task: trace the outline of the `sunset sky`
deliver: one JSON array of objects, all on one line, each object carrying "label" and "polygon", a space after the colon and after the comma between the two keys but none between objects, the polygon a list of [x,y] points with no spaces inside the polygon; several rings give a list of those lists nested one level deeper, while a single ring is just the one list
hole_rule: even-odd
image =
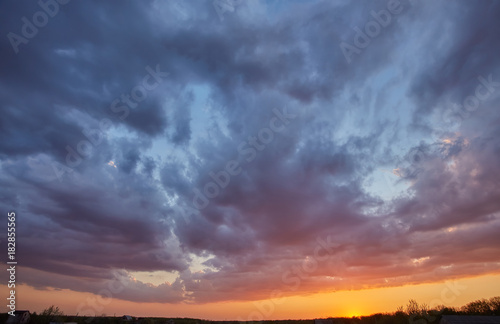
[{"label": "sunset sky", "polygon": [[[351,316],[394,311],[411,298],[430,305],[459,306],[476,299],[500,296],[500,1],[358,1],[246,0],[97,1],[55,0],[27,1],[5,0],[0,3],[0,185],[0,210],[16,212],[17,308],[38,312],[54,303],[67,314],[152,316],[242,320]],[[7,297],[7,272],[2,270],[1,296]],[[1,246],[7,247],[7,221],[0,230]]]}]

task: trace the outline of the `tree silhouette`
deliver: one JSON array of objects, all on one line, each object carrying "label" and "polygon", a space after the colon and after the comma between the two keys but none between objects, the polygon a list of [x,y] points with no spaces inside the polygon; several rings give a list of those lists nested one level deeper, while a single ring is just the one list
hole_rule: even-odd
[{"label": "tree silhouette", "polygon": [[64,316],[64,314],[57,306],[53,305],[51,305],[51,306],[43,310],[41,314],[39,315],[48,316]]},{"label": "tree silhouette", "polygon": [[500,315],[500,297],[493,297],[489,299],[489,304],[491,312],[495,315]]},{"label": "tree silhouette", "polygon": [[477,300],[469,303],[462,307],[462,311],[467,314],[474,315],[487,315],[491,314],[491,311],[489,302],[485,299],[480,299],[482,300]]}]

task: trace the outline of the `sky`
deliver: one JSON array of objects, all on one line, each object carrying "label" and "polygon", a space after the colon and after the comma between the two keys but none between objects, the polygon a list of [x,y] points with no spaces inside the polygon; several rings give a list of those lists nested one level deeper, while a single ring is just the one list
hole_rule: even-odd
[{"label": "sky", "polygon": [[[496,296],[500,290],[500,110],[500,2],[490,1],[309,1],[295,0],[135,1],[5,0],[0,3],[0,181],[0,210],[16,213],[16,276],[17,308],[39,311],[55,303],[66,313],[91,316],[105,314],[247,320],[352,316],[394,310],[411,298],[430,305],[460,306],[472,300]],[[8,297],[8,272],[2,271],[2,296]],[[7,247],[7,221],[0,232],[1,245]]]}]

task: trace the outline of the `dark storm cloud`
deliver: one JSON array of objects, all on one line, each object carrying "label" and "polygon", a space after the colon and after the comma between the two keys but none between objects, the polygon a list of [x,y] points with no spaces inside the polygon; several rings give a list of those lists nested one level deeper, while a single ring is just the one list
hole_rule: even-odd
[{"label": "dark storm cloud", "polygon": [[191,113],[189,107],[192,103],[193,99],[193,95],[191,92],[186,98],[182,98],[177,104],[177,108],[173,114],[173,122],[175,126],[174,132],[171,136],[171,140],[174,144],[179,145],[190,143],[189,142],[191,138],[192,132],[190,124],[191,120]]},{"label": "dark storm cloud", "polygon": [[[21,215],[18,226],[25,270],[31,275],[22,282],[41,289],[52,287],[97,293],[108,280],[117,280],[111,270],[122,269],[128,285],[114,297],[141,302],[204,302],[222,300],[267,298],[276,287],[288,294],[308,293],[324,289],[352,289],[423,282],[447,278],[497,272],[499,190],[498,95],[493,94],[455,128],[434,119],[451,102],[463,102],[479,85],[478,75],[498,81],[498,4],[494,2],[400,2],[401,9],[349,63],[339,45],[343,42],[355,44],[358,26],[363,31],[376,14],[388,9],[391,1],[341,2],[322,1],[292,4],[271,14],[264,12],[253,17],[249,7],[241,5],[221,22],[211,2],[147,2],[69,2],[26,44],[20,44],[17,55],[6,37],[2,38],[0,148],[2,186],[0,192],[2,210],[14,209]],[[22,16],[30,18],[39,6],[5,0],[0,7],[3,30],[21,33]],[[178,271],[179,279],[155,287],[129,277],[128,271],[160,271]],[[385,200],[376,195],[389,189],[373,180],[379,169],[395,169],[390,177],[400,176],[404,191]],[[192,202],[212,181],[218,190],[201,209]],[[191,270],[192,253],[206,258],[204,271]],[[298,276],[305,261],[318,263],[305,280]],[[204,87],[212,104],[200,107],[200,86]],[[68,168],[59,176],[52,175],[55,161]],[[80,155],[68,166],[68,146]],[[230,162],[236,165],[234,174],[224,176]],[[112,120],[112,126],[103,130],[103,118]],[[314,259],[319,246],[326,259]]]},{"label": "dark storm cloud", "polygon": [[[20,128],[26,139],[22,144],[3,142],[2,154],[24,154],[41,152],[57,155],[67,143],[76,143],[80,134],[78,122],[65,115],[69,106],[95,118],[113,117],[119,123],[118,117],[123,116],[122,112],[112,111],[110,107],[114,100],[130,93],[134,87],[141,84],[142,78],[148,74],[146,67],[158,65],[163,49],[147,19],[145,8],[137,4],[124,5],[119,14],[111,3],[86,6],[74,1],[60,8],[60,13],[50,19],[49,23],[27,44],[20,45],[19,53],[15,54],[5,38],[2,42],[4,58],[2,62],[2,116],[2,137],[20,139]],[[130,127],[148,135],[157,135],[166,128],[165,112],[153,100],[147,98],[139,104],[132,99],[128,110],[134,110],[135,116],[124,120]],[[22,25],[21,17],[30,15],[42,9],[33,5],[23,6],[9,1],[3,4],[10,7],[2,11],[10,17],[1,18],[5,23],[4,29],[20,33]],[[129,17],[123,25],[116,24],[124,17]],[[149,41],[144,41],[144,35],[148,35]],[[160,68],[164,73],[166,66]],[[46,111],[55,111],[50,114]]]},{"label": "dark storm cloud", "polygon": [[[459,2],[451,5],[440,1],[430,6],[426,10],[449,10],[448,14],[440,20],[433,21],[433,28],[437,30],[443,30],[448,23],[453,23],[453,28],[447,33],[441,33],[427,39],[428,43],[424,47],[432,46],[432,44],[443,44],[443,51],[433,53],[433,60],[422,61],[421,72],[417,74],[412,82],[411,94],[419,105],[414,117],[417,121],[434,109],[440,109],[445,110],[450,103],[445,101],[448,97],[457,103],[462,103],[466,97],[472,94],[478,84],[477,77],[481,76],[486,77],[493,74],[495,82],[499,79],[498,59],[499,45],[497,41],[500,32],[498,18],[500,7],[498,3],[488,1],[480,4],[473,4]],[[459,20],[464,21],[463,25],[454,23]]]}]

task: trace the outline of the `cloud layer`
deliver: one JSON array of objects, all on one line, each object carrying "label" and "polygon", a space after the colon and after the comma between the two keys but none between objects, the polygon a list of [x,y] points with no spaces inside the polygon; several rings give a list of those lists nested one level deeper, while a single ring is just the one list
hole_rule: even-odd
[{"label": "cloud layer", "polygon": [[[17,212],[18,253],[26,274],[19,280],[42,290],[51,287],[98,293],[106,282],[120,281],[123,286],[113,297],[140,302],[203,302],[268,298],[276,288],[287,294],[402,285],[499,272],[500,148],[500,67],[499,62],[500,4],[494,1],[464,2],[375,1],[235,2],[232,11],[214,7],[212,2],[157,1],[135,2],[1,2],[0,19],[5,36],[1,40],[0,203],[2,210]],[[159,285],[133,278],[135,272],[166,271],[177,278]]]}]

